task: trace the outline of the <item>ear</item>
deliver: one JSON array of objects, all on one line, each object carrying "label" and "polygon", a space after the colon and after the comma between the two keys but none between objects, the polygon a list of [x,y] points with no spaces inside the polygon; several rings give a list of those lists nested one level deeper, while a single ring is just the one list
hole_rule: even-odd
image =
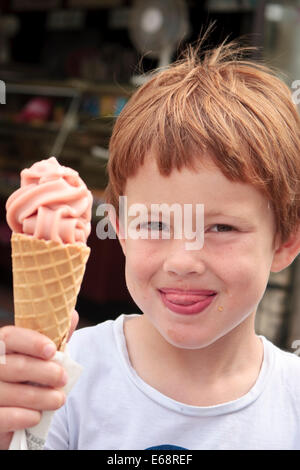
[{"label": "ear", "polygon": [[282,244],[279,245],[276,249],[273,257],[273,261],[271,267],[271,272],[278,272],[288,267],[294,260],[300,252],[300,225],[293,234],[292,233],[288,240]]},{"label": "ear", "polygon": [[109,210],[108,212],[109,220],[115,231],[121,246],[123,252],[126,257],[126,245],[125,241],[124,228],[122,224],[114,211]]}]

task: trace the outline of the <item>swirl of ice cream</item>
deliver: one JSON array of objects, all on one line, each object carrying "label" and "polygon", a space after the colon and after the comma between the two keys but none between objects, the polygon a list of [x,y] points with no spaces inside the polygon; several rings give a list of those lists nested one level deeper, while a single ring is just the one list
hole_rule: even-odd
[{"label": "swirl of ice cream", "polygon": [[86,243],[91,230],[92,195],[75,170],[60,165],[54,156],[50,158],[35,163],[28,169],[24,169],[21,173],[21,186],[8,199],[6,204],[7,222],[13,232],[27,234],[39,239],[51,240],[63,243]]}]

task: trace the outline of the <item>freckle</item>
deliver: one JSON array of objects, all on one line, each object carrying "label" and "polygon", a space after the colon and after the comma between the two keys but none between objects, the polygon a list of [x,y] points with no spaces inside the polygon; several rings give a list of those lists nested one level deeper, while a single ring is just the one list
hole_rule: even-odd
[{"label": "freckle", "polygon": [[223,306],[219,306],[218,309],[219,311],[223,311]]}]

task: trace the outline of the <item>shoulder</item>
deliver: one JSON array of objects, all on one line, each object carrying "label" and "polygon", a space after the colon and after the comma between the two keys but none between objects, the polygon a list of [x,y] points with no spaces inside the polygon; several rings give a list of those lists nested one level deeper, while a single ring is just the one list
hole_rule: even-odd
[{"label": "shoulder", "polygon": [[275,358],[275,369],[278,381],[280,386],[281,386],[295,397],[299,402],[300,400],[299,392],[300,386],[300,358],[294,353],[283,350],[273,344],[269,341],[269,346],[273,349],[273,353]]},{"label": "shoulder", "polygon": [[[273,345],[277,359],[280,365],[287,373],[287,374],[291,374],[293,372],[300,372],[300,358],[297,354],[281,349],[277,346]],[[300,376],[299,379],[300,381]]]}]

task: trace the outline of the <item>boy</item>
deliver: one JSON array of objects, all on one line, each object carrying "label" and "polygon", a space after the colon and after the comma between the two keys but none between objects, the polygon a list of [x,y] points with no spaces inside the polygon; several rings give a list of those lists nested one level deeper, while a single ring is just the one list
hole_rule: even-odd
[{"label": "boy", "polygon": [[[106,199],[118,212],[120,196],[126,196],[128,208],[139,202],[150,211],[135,227],[141,237],[128,237],[125,229],[133,221],[126,212],[119,218],[112,217],[126,260],[126,280],[128,289],[143,315],[126,315],[74,333],[69,346],[72,357],[83,365],[84,371],[62,408],[55,413],[46,444],[46,449],[300,449],[300,362],[297,356],[280,350],[265,338],[257,336],[254,329],[255,312],[266,288],[270,271],[277,272],[287,267],[300,251],[299,209],[300,145],[300,120],[287,87],[264,66],[236,59],[237,47],[232,43],[207,51],[201,60],[192,51],[186,58],[153,77],[135,93],[117,120],[110,143],[109,180]],[[35,332],[9,327],[1,330],[8,350],[8,367],[0,369],[0,413],[2,447],[8,446],[11,430],[35,424],[39,417],[39,410],[59,408],[62,404],[62,370],[41,354],[47,339]],[[168,207],[192,207],[194,227],[197,203],[204,206],[203,245],[197,249],[187,249],[187,236],[175,237],[175,217],[166,218],[162,213],[152,211],[153,205],[163,203]],[[20,380],[38,382],[48,386],[41,388],[20,384]]]}]

